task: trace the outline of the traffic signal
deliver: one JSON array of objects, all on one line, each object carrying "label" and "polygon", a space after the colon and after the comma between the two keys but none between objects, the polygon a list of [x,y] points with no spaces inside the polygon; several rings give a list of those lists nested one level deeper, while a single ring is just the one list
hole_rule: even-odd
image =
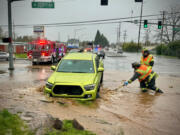
[{"label": "traffic signal", "polygon": [[94,44],[92,42],[88,42],[88,45],[92,46]]},{"label": "traffic signal", "polygon": [[8,43],[12,42],[12,39],[10,38],[3,38],[2,41],[4,43]]},{"label": "traffic signal", "polygon": [[143,2],[143,0],[135,0],[135,2]]},{"label": "traffic signal", "polygon": [[162,22],[160,21],[158,21],[158,29],[161,29],[162,27]]},{"label": "traffic signal", "polygon": [[144,20],[144,28],[147,28],[148,26],[148,20]]},{"label": "traffic signal", "polygon": [[108,5],[108,0],[101,0],[101,5],[104,6]]}]

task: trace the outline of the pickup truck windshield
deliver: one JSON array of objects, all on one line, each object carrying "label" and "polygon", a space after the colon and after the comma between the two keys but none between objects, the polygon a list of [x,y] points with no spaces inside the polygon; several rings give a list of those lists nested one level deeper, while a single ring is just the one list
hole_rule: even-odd
[{"label": "pickup truck windshield", "polygon": [[78,73],[94,73],[94,70],[93,61],[89,60],[62,60],[57,70],[57,72],[63,72]]}]

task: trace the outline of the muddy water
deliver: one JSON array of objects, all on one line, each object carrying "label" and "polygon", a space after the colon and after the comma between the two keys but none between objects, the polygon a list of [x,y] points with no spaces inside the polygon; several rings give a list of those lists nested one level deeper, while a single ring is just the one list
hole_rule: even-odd
[{"label": "muddy water", "polygon": [[[72,119],[76,118],[85,128],[94,132],[100,135],[120,135],[124,133],[126,135],[167,135],[176,135],[180,133],[180,76],[180,61],[177,59],[173,59],[155,56],[156,62],[161,61],[154,68],[160,75],[157,81],[157,86],[161,88],[165,93],[163,94],[156,94],[152,91],[145,93],[141,93],[139,89],[139,83],[136,81],[126,87],[123,87],[115,91],[114,89],[123,84],[123,82],[131,77],[132,71],[130,63],[136,60],[136,58],[141,56],[138,54],[123,54],[128,57],[116,58],[107,57],[104,62],[105,66],[104,79],[103,85],[101,88],[101,98],[97,99],[92,105],[83,105],[72,99],[52,98],[45,97],[45,95],[41,92],[46,80],[52,72],[49,65],[37,66],[31,66],[31,63],[27,61],[15,61],[15,72],[10,72],[7,70],[8,66],[8,62],[0,62],[0,85],[0,109],[5,107],[9,109],[15,108],[19,111],[24,111],[24,110],[45,112],[61,119]],[[169,63],[171,67],[166,65]]]}]

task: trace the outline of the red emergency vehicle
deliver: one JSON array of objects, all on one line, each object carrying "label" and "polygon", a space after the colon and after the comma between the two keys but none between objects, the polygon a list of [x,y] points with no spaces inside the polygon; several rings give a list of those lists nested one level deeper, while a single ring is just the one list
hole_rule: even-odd
[{"label": "red emergency vehicle", "polygon": [[34,65],[41,62],[49,62],[54,63],[55,61],[59,61],[61,58],[62,57],[65,55],[66,51],[66,46],[63,44],[56,43],[56,42],[44,39],[38,39],[28,43],[27,50],[28,50],[27,53],[28,59],[31,60],[33,65]]}]

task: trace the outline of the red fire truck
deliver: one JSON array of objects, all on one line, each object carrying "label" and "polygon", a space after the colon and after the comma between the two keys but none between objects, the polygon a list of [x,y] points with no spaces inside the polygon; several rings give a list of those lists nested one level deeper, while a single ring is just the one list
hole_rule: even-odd
[{"label": "red fire truck", "polygon": [[33,65],[34,65],[41,62],[49,62],[54,63],[55,61],[59,61],[61,58],[62,57],[65,55],[66,51],[66,46],[63,44],[56,43],[56,42],[44,39],[38,39],[28,43],[27,50],[28,50],[27,53],[28,59],[31,60]]}]

